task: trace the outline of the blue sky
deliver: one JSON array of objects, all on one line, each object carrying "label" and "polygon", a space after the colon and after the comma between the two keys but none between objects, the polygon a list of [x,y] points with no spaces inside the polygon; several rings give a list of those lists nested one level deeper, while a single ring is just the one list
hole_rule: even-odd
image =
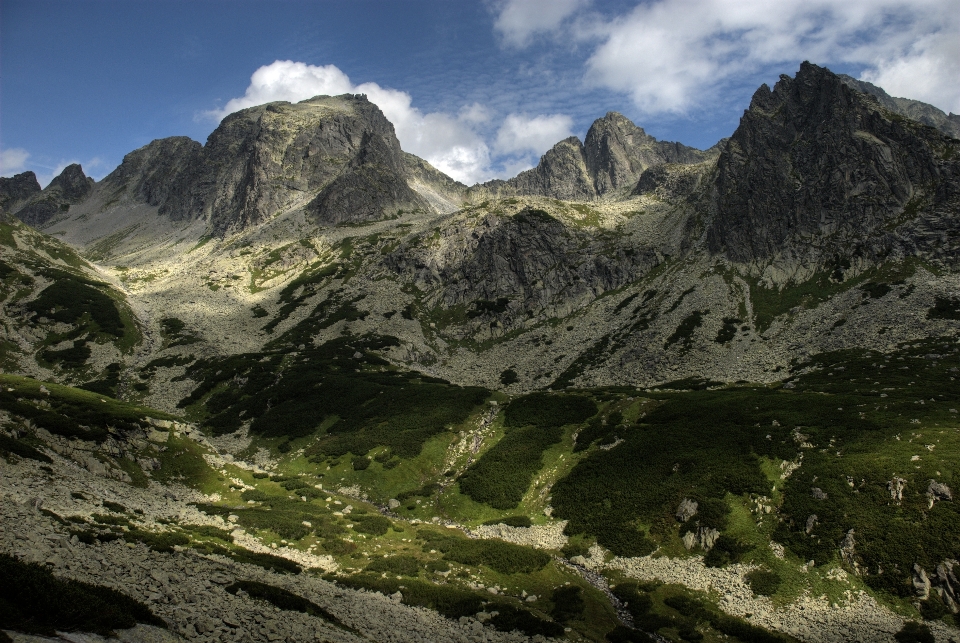
[{"label": "blue sky", "polygon": [[571,134],[583,137],[592,121],[610,110],[621,112],[655,136],[705,149],[733,131],[754,90],[762,83],[774,84],[781,73],[793,75],[803,59],[877,83],[892,94],[925,100],[947,111],[960,112],[960,17],[954,0],[485,0],[218,1],[126,0],[4,0],[0,5],[0,176],[33,169],[44,185],[68,162],[81,162],[89,175],[99,179],[111,171],[127,152],[163,136],[186,135],[202,142],[228,111],[271,100],[300,100],[316,94],[362,91],[378,104],[395,124],[402,146],[464,182],[511,176],[534,163],[552,144]]}]

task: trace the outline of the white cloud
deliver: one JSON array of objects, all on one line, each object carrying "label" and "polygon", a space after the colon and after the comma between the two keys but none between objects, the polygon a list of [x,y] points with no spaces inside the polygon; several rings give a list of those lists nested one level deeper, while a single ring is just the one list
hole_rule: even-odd
[{"label": "white cloud", "polygon": [[960,34],[960,26],[955,26],[922,38],[912,44],[903,57],[888,57],[877,60],[872,67],[864,71],[861,78],[882,87],[891,95],[916,99],[935,105],[948,112],[960,113],[960,89],[957,81],[960,77]]},{"label": "white cloud", "polygon": [[369,100],[378,106],[393,124],[402,148],[425,159],[438,169],[456,179],[469,184],[490,178],[490,155],[488,146],[474,129],[474,125],[489,119],[489,113],[482,105],[476,104],[464,107],[458,116],[437,112],[425,114],[413,106],[411,96],[406,92],[382,87],[372,82],[353,85],[348,76],[334,65],[316,66],[294,61],[277,61],[255,70],[244,96],[227,101],[223,109],[209,112],[220,119],[237,110],[274,101],[300,101],[319,95],[336,95],[346,93],[366,94]]},{"label": "white cloud", "polygon": [[532,153],[540,156],[559,141],[572,135],[573,120],[569,116],[557,114],[553,115],[539,115],[534,117],[518,114],[509,114],[497,132],[495,148],[498,152],[505,154],[515,154]]},{"label": "white cloud", "polygon": [[534,35],[558,30],[565,19],[589,3],[589,0],[505,0],[497,5],[498,13],[493,27],[502,35],[507,46],[522,47],[528,44]]},{"label": "white cloud", "polygon": [[22,148],[9,148],[0,150],[0,176],[4,176],[13,175],[24,171],[26,162],[31,154]]},{"label": "white cloud", "polygon": [[943,109],[954,109],[960,98],[957,80],[960,63],[960,21],[954,0],[783,0],[773,3],[766,0],[657,0],[639,5],[626,15],[592,28],[593,34],[601,40],[587,63],[586,83],[628,93],[636,105],[647,114],[669,112],[680,113],[709,102],[724,84],[778,64],[796,64],[805,59],[824,65],[839,63],[865,66],[864,77],[897,94],[932,102]]}]

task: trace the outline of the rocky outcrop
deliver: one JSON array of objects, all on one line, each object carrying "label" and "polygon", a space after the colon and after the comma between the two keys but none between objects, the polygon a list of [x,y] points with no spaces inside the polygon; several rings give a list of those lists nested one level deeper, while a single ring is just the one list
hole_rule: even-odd
[{"label": "rocky outcrop", "polygon": [[[713,217],[706,233],[710,250],[740,262],[760,261],[786,254],[807,254],[816,250],[822,257],[837,252],[882,256],[897,245],[913,250],[917,245],[939,253],[933,248],[958,225],[954,213],[960,203],[960,143],[933,129],[905,119],[884,108],[872,98],[854,90],[830,71],[805,62],[794,79],[783,75],[772,91],[765,85],[758,89],[734,134],[720,154],[715,177],[704,206]],[[898,237],[887,234],[904,224],[906,233]]]},{"label": "rocky outcrop", "polygon": [[41,188],[33,171],[28,171],[11,177],[0,177],[0,213],[15,211],[26,201],[35,195],[41,192]]},{"label": "rocky outcrop", "polygon": [[604,196],[631,190],[644,170],[666,163],[677,164],[693,164],[716,158],[717,150],[702,151],[677,143],[658,141],[621,114],[610,112],[593,123],[583,143],[575,136],[559,142],[542,156],[538,165],[506,181],[492,181],[478,186],[479,191],[496,193],[502,195],[533,195],[568,200],[592,200]]},{"label": "rocky outcrop", "polygon": [[241,110],[226,117],[203,146],[185,137],[162,138],[126,156],[122,164],[104,180],[104,201],[110,203],[121,197],[159,207],[159,213],[175,221],[206,220],[212,233],[220,236],[259,225],[284,210],[305,206],[317,222],[333,224],[384,218],[402,209],[431,208],[430,203],[408,186],[408,170],[392,125],[366,96],[345,94],[337,97],[320,96],[297,103],[276,102]]},{"label": "rocky outcrop", "polygon": [[954,138],[960,139],[960,115],[951,113],[947,114],[930,104],[906,98],[892,97],[881,88],[868,82],[856,79],[844,74],[838,74],[839,78],[847,85],[856,90],[874,97],[881,105],[889,110],[916,121],[936,128]]},{"label": "rocky outcrop", "polygon": [[402,153],[395,137],[388,139],[377,132],[364,132],[356,155],[345,170],[324,188],[308,206],[308,210],[319,223],[331,225],[379,220],[404,210],[429,209],[429,204],[408,185],[405,175]]},{"label": "rocky outcrop", "polygon": [[103,181],[108,190],[112,190],[111,196],[118,193],[124,193],[135,200],[155,206],[163,205],[171,196],[175,185],[184,180],[182,175],[191,171],[202,150],[201,144],[187,137],[170,137],[156,140],[126,155],[121,164],[110,174]]},{"label": "rocky outcrop", "polygon": [[562,317],[607,291],[633,281],[660,262],[652,249],[608,245],[581,229],[568,226],[544,210],[526,208],[512,215],[491,213],[474,218],[467,209],[439,227],[439,239],[430,232],[406,242],[384,259],[387,266],[426,293],[432,305],[447,307],[468,304],[467,321],[478,329],[494,327],[506,330],[521,325],[531,317],[543,315]]},{"label": "rocky outcrop", "polygon": [[15,211],[15,216],[26,224],[36,227],[41,227],[50,221],[59,214],[68,211],[71,205],[78,204],[87,198],[93,189],[95,182],[84,174],[82,168],[79,164],[71,164],[64,169],[51,183],[38,194],[29,199],[22,207]]}]

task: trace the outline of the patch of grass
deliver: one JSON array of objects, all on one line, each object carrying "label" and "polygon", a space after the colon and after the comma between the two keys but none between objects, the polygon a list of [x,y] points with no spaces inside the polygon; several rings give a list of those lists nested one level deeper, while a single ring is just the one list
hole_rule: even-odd
[{"label": "patch of grass", "polygon": [[423,565],[420,560],[413,556],[409,555],[397,555],[384,558],[377,558],[372,561],[366,567],[364,571],[378,573],[386,573],[395,575],[410,576],[417,576]]},{"label": "patch of grass", "polygon": [[52,464],[53,460],[46,455],[26,443],[3,434],[0,434],[0,455],[6,457],[13,455],[34,460],[48,464]]}]

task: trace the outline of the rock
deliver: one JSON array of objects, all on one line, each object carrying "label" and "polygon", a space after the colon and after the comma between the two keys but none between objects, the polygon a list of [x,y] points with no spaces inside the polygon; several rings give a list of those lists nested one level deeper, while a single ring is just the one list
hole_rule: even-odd
[{"label": "rock", "polygon": [[679,505],[675,515],[678,522],[685,522],[695,515],[697,514],[698,504],[697,502],[688,498],[684,498]]},{"label": "rock", "polygon": [[857,574],[859,575],[859,563],[856,558],[856,550],[855,529],[850,529],[845,536],[840,547],[841,558],[844,563]]},{"label": "rock", "polygon": [[917,597],[921,600],[925,600],[929,598],[931,587],[931,583],[924,569],[919,564],[915,564],[913,572],[912,581]]},{"label": "rock", "polygon": [[807,517],[805,528],[805,533],[809,535],[813,530],[818,522],[818,517],[815,513]]},{"label": "rock", "polygon": [[891,495],[891,497],[897,504],[901,503],[903,495],[903,490],[906,484],[906,480],[895,476],[892,480],[887,483],[887,487]]},{"label": "rock", "polygon": [[9,178],[0,176],[0,214],[7,212],[15,211],[21,205],[31,197],[41,192],[41,188],[33,171],[27,171]]},{"label": "rock", "polygon": [[952,493],[950,489],[946,484],[931,480],[930,479],[926,495],[928,502],[929,508],[932,508],[935,503],[939,501],[952,501]]},{"label": "rock", "polygon": [[13,213],[19,219],[26,224],[36,227],[42,227],[60,214],[66,212],[70,206],[81,202],[89,196],[94,186],[94,181],[84,175],[82,168],[79,164],[70,164],[42,190],[39,194],[35,194]]},{"label": "rock", "polygon": [[812,497],[818,500],[824,500],[828,499],[828,494],[821,489],[817,487],[811,488],[811,493]]},{"label": "rock", "polygon": [[402,505],[401,504],[398,499],[392,498],[388,500],[388,509],[393,510],[398,508]]}]

